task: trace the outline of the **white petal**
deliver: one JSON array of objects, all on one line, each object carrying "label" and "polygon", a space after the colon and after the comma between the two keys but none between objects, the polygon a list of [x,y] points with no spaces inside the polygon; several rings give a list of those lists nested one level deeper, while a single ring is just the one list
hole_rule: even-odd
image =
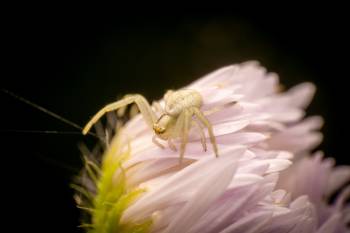
[{"label": "white petal", "polygon": [[253,160],[254,161],[248,161],[245,163],[240,163],[239,169],[238,169],[237,173],[248,173],[258,175],[262,175],[266,172],[269,167],[270,166],[268,162],[260,161],[257,162]]},{"label": "white petal", "polygon": [[259,133],[246,133],[242,132],[244,133],[238,133],[222,135],[217,137],[217,143],[222,144],[241,144],[245,145],[254,144],[263,141],[268,138],[266,135]]},{"label": "white petal", "polygon": [[276,158],[281,159],[286,159],[290,160],[293,159],[294,155],[291,153],[286,151],[283,151],[279,152],[277,156],[276,157]]},{"label": "white petal", "polygon": [[263,180],[263,177],[258,175],[246,173],[235,174],[235,179],[233,180],[229,186],[230,188],[242,186],[250,185],[258,182]]},{"label": "white petal", "polygon": [[202,88],[210,86],[217,86],[226,85],[226,84],[225,80],[231,77],[238,69],[238,65],[230,65],[232,66],[227,66],[219,69],[203,77],[189,85],[188,88]]},{"label": "white petal", "polygon": [[335,208],[339,211],[341,211],[344,207],[344,206],[349,198],[350,198],[350,185],[348,185],[345,189],[341,191],[339,195],[336,199],[336,201]]},{"label": "white petal", "polygon": [[251,213],[245,217],[242,218],[238,221],[229,226],[219,233],[243,233],[241,232],[248,233],[256,233],[260,232],[261,228],[268,224],[272,216],[272,212],[259,212],[255,213]]},{"label": "white petal", "polygon": [[237,166],[230,165],[222,168],[222,170],[212,172],[202,183],[198,185],[196,192],[181,210],[175,215],[173,220],[165,231],[166,233],[187,232],[192,224],[198,220],[208,210],[210,206],[225,190],[227,186],[231,180],[236,170]]},{"label": "white petal", "polygon": [[232,165],[236,162],[240,155],[246,150],[241,148],[236,150],[231,156],[222,156],[215,158],[204,159],[188,166],[175,174],[153,189],[151,189],[141,198],[137,201],[124,212],[123,221],[131,218],[136,221],[144,218],[151,213],[155,211],[177,203],[185,201],[187,197],[183,195],[187,193],[192,192],[198,188],[197,185],[200,180],[210,176],[212,172],[220,170],[224,167]]},{"label": "white petal", "polygon": [[[294,203],[292,203],[293,207],[289,210],[287,212],[283,212],[277,213],[272,218],[269,224],[262,229],[261,228],[261,233],[272,233],[289,232],[293,230],[305,216],[309,216],[309,214],[312,214],[312,210],[313,206],[308,202],[307,203],[307,199],[301,198],[299,201],[299,199]],[[302,206],[300,205],[303,204]]]},{"label": "white petal", "polygon": [[332,194],[344,184],[348,181],[350,180],[350,166],[338,166],[334,168],[334,169],[331,173],[328,181],[326,193],[327,195],[331,195]]},{"label": "white petal", "polygon": [[242,129],[248,125],[249,123],[250,122],[246,120],[243,120],[239,121],[227,122],[223,123],[214,125],[214,134],[217,136],[232,133],[237,132],[237,131]]},{"label": "white petal", "polygon": [[230,189],[225,193],[225,197],[214,205],[207,214],[191,229],[191,233],[199,232],[204,233],[217,232],[223,229],[228,225],[243,216],[240,215],[253,207],[267,195],[272,191],[273,187],[267,180],[262,180],[252,185],[246,185],[241,187]]},{"label": "white petal", "polygon": [[[125,163],[125,167],[128,167],[137,163],[149,160],[160,159],[179,159],[179,151],[174,151],[168,148],[162,149],[154,145],[142,151],[138,151],[132,158]],[[215,155],[211,145],[207,145],[207,151],[203,151],[202,145],[197,142],[191,142],[187,144],[184,159],[196,160],[215,157]],[[233,155],[237,149],[245,148],[242,146],[237,144],[235,145],[225,145],[219,144],[218,147],[219,152],[219,156]]]},{"label": "white petal", "polygon": [[289,108],[287,109],[278,109],[278,110],[274,112],[270,112],[271,117],[269,118],[272,120],[288,123],[286,122],[294,122],[300,120],[305,114],[306,113],[302,110],[298,108]]},{"label": "white petal", "polygon": [[308,106],[312,99],[315,93],[316,89],[315,85],[311,83],[303,83],[294,87],[287,92],[287,93],[292,101],[294,106],[304,108]]},{"label": "white petal", "polygon": [[310,233],[315,232],[316,228],[316,219],[311,217],[307,217],[301,217],[300,219],[293,229],[289,232],[287,233]]},{"label": "white petal", "polygon": [[268,161],[270,165],[266,173],[269,173],[276,172],[284,170],[289,167],[292,163],[290,160],[284,159],[272,159],[270,160],[266,160],[267,163]]},{"label": "white petal", "polygon": [[327,221],[323,223],[319,229],[318,229],[316,233],[335,233],[339,226],[340,226],[341,214],[339,213],[335,213],[337,214],[332,215]]}]

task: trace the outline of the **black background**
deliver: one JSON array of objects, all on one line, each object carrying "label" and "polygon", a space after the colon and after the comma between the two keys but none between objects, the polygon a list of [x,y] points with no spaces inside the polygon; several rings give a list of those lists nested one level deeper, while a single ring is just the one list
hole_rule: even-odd
[{"label": "black background", "polygon": [[[296,10],[289,13],[285,10],[279,11],[253,13],[249,15],[227,11],[219,13],[200,12],[151,14],[141,13],[121,14],[121,10],[103,17],[91,13],[81,16],[74,13],[68,14],[34,13],[13,17],[7,20],[3,56],[4,73],[1,86],[81,125],[85,124],[91,115],[104,105],[127,93],[141,93],[149,99],[160,98],[166,89],[178,88],[222,66],[249,60],[257,60],[269,70],[278,73],[283,84],[288,87],[307,80],[317,84],[318,92],[307,113],[323,115],[326,122],[323,131],[325,138],[319,149],[324,150],[327,156],[335,156],[339,164],[347,164],[348,151],[348,102],[349,38],[347,32],[349,27],[346,16],[340,12],[329,9],[323,12],[315,10],[302,13]],[[81,167],[80,151],[76,148],[79,142],[93,142],[94,138],[73,134],[20,133],[15,130],[44,130],[75,131],[75,129],[1,92],[1,98],[2,172],[2,193],[6,193],[2,205],[9,205],[5,212],[12,229],[33,229],[37,231],[78,232],[79,215],[72,198],[73,192],[68,186]]]}]

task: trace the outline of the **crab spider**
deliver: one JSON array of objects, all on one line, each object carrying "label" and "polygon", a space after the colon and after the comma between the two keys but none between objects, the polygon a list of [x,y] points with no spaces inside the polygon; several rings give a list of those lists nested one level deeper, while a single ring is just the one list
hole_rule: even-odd
[{"label": "crab spider", "polygon": [[131,95],[127,95],[122,99],[116,102],[107,105],[98,112],[86,125],[83,130],[83,134],[87,134],[90,129],[105,113],[116,110],[120,110],[124,108],[128,105],[134,103],[138,106],[139,110],[150,129],[154,130],[155,134],[152,141],[159,146],[165,148],[155,139],[159,138],[163,140],[167,140],[169,146],[172,150],[176,150],[176,146],[172,143],[172,139],[179,138],[181,139],[180,150],[180,162],[182,161],[184,154],[186,145],[188,141],[188,133],[191,126],[196,126],[200,133],[203,150],[206,151],[206,140],[202,125],[204,125],[208,130],[209,136],[215,155],[218,156],[218,151],[216,142],[211,123],[209,122],[200,109],[202,105],[202,97],[196,90],[180,90],[176,91],[168,90],[164,96],[165,103],[165,107],[163,110],[159,104],[155,106],[163,112],[158,119],[148,102],[142,95],[137,94]]}]

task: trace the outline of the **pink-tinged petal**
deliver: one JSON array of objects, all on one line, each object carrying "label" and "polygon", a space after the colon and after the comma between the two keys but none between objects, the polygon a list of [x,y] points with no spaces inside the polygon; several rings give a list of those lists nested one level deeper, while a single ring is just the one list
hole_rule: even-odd
[{"label": "pink-tinged petal", "polygon": [[218,107],[218,108],[222,105],[233,102],[239,101],[242,97],[242,95],[235,95],[232,90],[224,89],[219,89],[215,95],[209,96],[209,94],[206,95],[205,92],[201,95],[208,98],[203,99],[203,103],[206,109],[210,109],[212,107]]},{"label": "pink-tinged petal", "polygon": [[348,181],[350,180],[350,166],[336,166],[331,173],[329,178],[327,187],[325,192],[327,196],[331,195],[332,194]]},{"label": "pink-tinged petal", "polygon": [[263,180],[264,178],[261,176],[253,174],[244,173],[240,173],[235,175],[235,179],[233,180],[229,186],[229,188],[232,188],[244,186],[253,184]]},{"label": "pink-tinged petal", "polygon": [[221,233],[243,233],[241,232],[248,233],[258,233],[265,225],[269,224],[270,221],[272,216],[272,212],[259,212],[255,213],[252,213],[232,224],[220,232]]},{"label": "pink-tinged petal", "polygon": [[125,125],[125,127],[124,131],[131,135],[133,137],[135,137],[141,135],[146,132],[149,132],[149,129],[141,114],[139,114],[137,115]]},{"label": "pink-tinged petal", "polygon": [[[201,109],[206,116],[215,112],[225,109],[232,105],[234,105],[243,97],[240,95],[232,95],[232,94],[228,96],[227,97],[216,100],[214,99],[211,101],[205,104]],[[226,114],[229,112],[224,111],[224,114]]]},{"label": "pink-tinged petal", "polygon": [[180,170],[185,164],[183,166],[179,165],[179,162],[177,158],[173,158],[175,159],[163,159],[151,160],[143,163],[137,164],[128,169],[128,183],[131,187],[132,186],[145,182],[151,179],[156,178],[170,172]]},{"label": "pink-tinged petal", "polygon": [[294,156],[293,155],[292,153],[285,151],[280,151],[276,157],[276,158],[281,159],[287,159],[292,160]]},{"label": "pink-tinged petal", "polygon": [[271,115],[270,118],[271,120],[280,122],[284,123],[293,122],[300,120],[303,116],[304,118],[305,113],[304,111],[298,108],[290,108],[288,109],[279,109],[276,111],[270,111],[269,114]]},{"label": "pink-tinged petal", "polygon": [[269,160],[264,160],[270,164],[270,165],[266,173],[270,173],[277,172],[284,170],[289,167],[292,163],[290,160],[284,159],[273,159]]},{"label": "pink-tinged petal", "polygon": [[202,88],[216,86],[226,86],[227,79],[228,79],[238,71],[238,65],[230,65],[232,66],[227,66],[219,69],[205,76],[189,85],[187,88],[190,89]]},{"label": "pink-tinged petal", "polygon": [[319,229],[318,229],[316,233],[336,233],[338,228],[339,228],[341,220],[341,214],[339,213],[335,213],[337,214],[332,215],[327,221],[323,223]]},{"label": "pink-tinged petal", "polygon": [[350,197],[350,185],[346,187],[339,195],[336,200],[335,205],[335,209],[339,211],[340,213],[344,207],[346,203],[346,202]]},{"label": "pink-tinged petal", "polygon": [[271,159],[265,159],[252,161],[242,162],[240,165],[240,169],[238,170],[243,172],[246,171],[252,172],[252,171],[248,169],[255,169],[255,167],[266,166],[267,164],[268,168],[264,171],[265,174],[272,173],[284,170],[289,167],[292,163],[291,161],[287,159],[282,159],[275,158]]},{"label": "pink-tinged petal", "polygon": [[217,124],[215,125],[213,130],[214,130],[215,135],[218,136],[227,134],[236,132],[246,127],[250,122],[247,120],[241,120],[239,121],[228,122]]},{"label": "pink-tinged petal", "polygon": [[304,208],[306,204],[310,204],[308,202],[308,196],[304,195],[302,196],[300,196],[293,201],[290,205],[290,208],[293,209],[297,209]]},{"label": "pink-tinged petal", "polygon": [[350,206],[348,203],[344,209],[343,208],[344,218],[344,222],[348,222],[346,223],[350,222]]},{"label": "pink-tinged petal", "polygon": [[188,166],[169,178],[166,179],[160,184],[155,187],[149,187],[149,191],[133,205],[126,210],[123,219],[126,220],[132,217],[133,220],[139,220],[144,218],[151,213],[157,210],[162,209],[175,204],[186,200],[186,194],[192,192],[198,188],[197,185],[200,180],[205,179],[214,171],[220,170],[229,166],[233,166],[245,150],[243,149],[238,149],[230,156],[220,156],[219,158],[215,158],[204,159]]},{"label": "pink-tinged petal", "polygon": [[278,75],[274,73],[266,73],[266,71],[265,70],[261,70],[260,77],[260,79],[256,79],[256,81],[250,85],[245,85],[249,88],[244,90],[245,95],[247,100],[253,101],[256,100],[275,94],[277,90],[278,86]]},{"label": "pink-tinged petal", "polygon": [[287,233],[310,233],[315,232],[316,228],[317,228],[316,223],[316,222],[315,218],[310,217],[306,216],[305,217],[301,217],[297,225],[289,232]]},{"label": "pink-tinged petal", "polygon": [[283,123],[274,121],[271,121],[270,119],[268,120],[256,120],[251,123],[248,128],[249,131],[256,131],[260,132],[273,131],[282,131],[286,129],[286,127]]},{"label": "pink-tinged petal", "polygon": [[274,135],[269,138],[266,142],[269,148],[275,150],[284,150],[289,151],[293,153],[300,153],[306,151],[308,151],[312,149],[321,143],[323,136],[321,133],[315,133],[303,134],[297,135],[299,134],[293,134],[286,131],[287,132],[282,132]]},{"label": "pink-tinged petal", "polygon": [[249,152],[250,151],[251,151],[255,154],[257,158],[262,159],[276,159],[274,158],[281,159],[286,159],[290,160],[294,157],[293,154],[287,151],[273,150],[265,150],[260,148],[256,148],[250,148]]},{"label": "pink-tinged petal", "polygon": [[244,145],[255,144],[265,140],[269,137],[265,135],[260,133],[242,132],[244,133],[238,133],[222,135],[217,137],[217,143],[220,144],[231,144],[233,145],[240,144]]},{"label": "pink-tinged petal", "polygon": [[233,105],[226,106],[225,105],[223,109],[220,107],[216,110],[211,108],[207,109],[207,113],[206,115],[209,121],[213,124],[221,122],[226,122],[231,120],[237,120],[241,119],[242,120],[246,120],[246,116],[247,114],[245,111],[244,106],[241,105],[243,104],[237,103]]},{"label": "pink-tinged petal", "polygon": [[170,206],[163,210],[154,212],[152,215],[152,220],[153,222],[151,232],[154,233],[163,233],[166,228],[173,219],[174,217],[174,213],[178,213],[181,208],[182,208],[183,204],[184,203],[180,203],[180,204]]},{"label": "pink-tinged petal", "polygon": [[308,106],[312,99],[315,93],[316,89],[315,85],[311,83],[302,83],[290,89],[286,94],[290,96],[291,102],[292,105],[298,107],[302,108],[306,108]]},{"label": "pink-tinged petal", "polygon": [[[308,159],[303,159],[295,164],[290,171],[288,169],[282,177],[281,182],[283,188],[291,192],[295,198],[303,194],[309,195],[315,191],[316,194],[319,193],[319,188],[315,187],[316,183],[314,183],[315,179],[318,174],[314,166],[312,161]],[[311,198],[318,200],[321,195],[321,193],[317,196]]]},{"label": "pink-tinged petal", "polygon": [[239,169],[238,169],[237,173],[245,173],[249,174],[262,175],[266,172],[270,165],[268,162],[262,161],[255,162],[249,161],[245,162],[247,163],[240,163]]},{"label": "pink-tinged petal", "polygon": [[304,133],[315,130],[318,130],[323,126],[324,122],[323,118],[319,116],[312,116],[304,119],[303,121],[296,125],[291,128],[291,131],[293,131],[293,133]]},{"label": "pink-tinged petal", "polygon": [[254,62],[248,62],[240,64],[238,71],[235,74],[231,79],[231,83],[233,84],[238,83],[241,85],[241,89],[236,92],[243,94],[248,98],[249,98],[252,92],[258,91],[260,91],[255,88],[257,88],[256,83],[260,82],[266,78],[266,69],[263,67],[258,64],[260,63]]},{"label": "pink-tinged petal", "polygon": [[[163,149],[155,146],[156,147],[150,147],[144,150],[137,152],[129,161],[125,162],[125,166],[128,167],[137,163],[146,161],[150,160],[161,159],[177,159],[177,163],[179,160],[179,151],[174,151],[168,148]],[[214,158],[215,154],[211,146],[208,145],[207,151],[203,151],[202,145],[195,142],[191,142],[187,144],[186,154],[183,160],[196,160],[210,158]],[[238,144],[230,146],[231,145],[222,145],[218,144],[219,152],[219,157],[229,155],[234,155],[237,149],[246,148]]]},{"label": "pink-tinged petal", "polygon": [[275,187],[278,180],[278,173],[274,173],[268,174],[265,176],[261,176],[252,174],[240,173],[236,173],[235,177],[232,181],[228,188],[231,189],[239,187],[243,187],[248,185],[252,185],[257,183],[259,182],[263,182],[267,184],[265,185],[272,189]]},{"label": "pink-tinged petal", "polygon": [[228,164],[228,166],[224,167],[217,171],[213,171],[210,176],[202,180],[202,182],[198,184],[198,188],[196,189],[196,193],[191,197],[183,208],[175,215],[173,220],[165,231],[166,233],[187,232],[193,224],[195,222],[202,216],[203,216],[210,207],[210,206],[225,190],[232,178],[236,170],[237,165]]},{"label": "pink-tinged petal", "polygon": [[271,220],[268,225],[261,229],[261,233],[288,233],[292,231],[293,231],[303,218],[308,217],[313,217],[313,206],[307,201],[307,197],[299,197],[298,199],[291,203],[290,209],[289,210],[278,213],[271,218]]},{"label": "pink-tinged petal", "polygon": [[[269,119],[284,122],[282,123],[296,122],[300,120],[304,115],[305,113],[303,109],[289,105],[288,103],[289,99],[284,96],[271,96],[267,98],[265,98],[255,102],[255,108],[252,108],[251,111],[262,112],[269,115]],[[252,107],[254,106],[253,104]]]},{"label": "pink-tinged petal", "polygon": [[[214,125],[213,128],[214,134],[218,137],[222,135],[230,134],[235,133],[244,128],[251,123],[247,120],[236,120],[238,121],[234,121],[219,123]],[[193,128],[190,133],[189,136],[189,141],[191,142],[195,141],[199,141],[201,138],[197,128]],[[209,136],[207,130],[205,130],[205,135],[207,140],[209,140]]]},{"label": "pink-tinged petal", "polygon": [[198,232],[205,233],[218,232],[222,230],[232,222],[233,222],[241,217],[240,213],[248,211],[273,190],[274,184],[269,183],[266,178],[266,180],[262,180],[252,185],[246,185],[241,187],[233,188],[229,189],[227,192],[208,212],[190,231],[192,233]]}]

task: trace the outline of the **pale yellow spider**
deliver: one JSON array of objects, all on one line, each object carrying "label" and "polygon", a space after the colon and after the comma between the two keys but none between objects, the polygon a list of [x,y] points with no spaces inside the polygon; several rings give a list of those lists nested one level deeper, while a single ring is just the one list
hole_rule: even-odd
[{"label": "pale yellow spider", "polygon": [[[177,138],[181,138],[180,155],[180,162],[182,161],[184,154],[186,145],[188,141],[188,133],[191,126],[196,125],[200,133],[203,150],[206,151],[206,144],[205,135],[203,131],[201,123],[206,127],[207,127],[210,139],[215,155],[218,156],[218,151],[216,142],[211,123],[208,120],[201,111],[200,109],[202,105],[202,97],[196,90],[180,90],[176,91],[168,90],[164,96],[165,104],[165,109],[161,109],[160,105],[155,105],[160,109],[162,113],[158,119],[147,101],[142,95],[137,94],[124,96],[124,98],[116,102],[107,105],[98,112],[86,125],[83,130],[83,134],[87,134],[90,129],[105,113],[123,108],[124,108],[129,104],[135,103],[138,107],[144,119],[149,127],[154,130],[155,134],[152,139],[154,143],[163,148],[165,147],[155,139],[158,138],[168,141],[168,145],[173,150],[177,150],[171,140]],[[194,115],[196,119],[192,119]],[[196,120],[200,120],[199,124]]]}]

